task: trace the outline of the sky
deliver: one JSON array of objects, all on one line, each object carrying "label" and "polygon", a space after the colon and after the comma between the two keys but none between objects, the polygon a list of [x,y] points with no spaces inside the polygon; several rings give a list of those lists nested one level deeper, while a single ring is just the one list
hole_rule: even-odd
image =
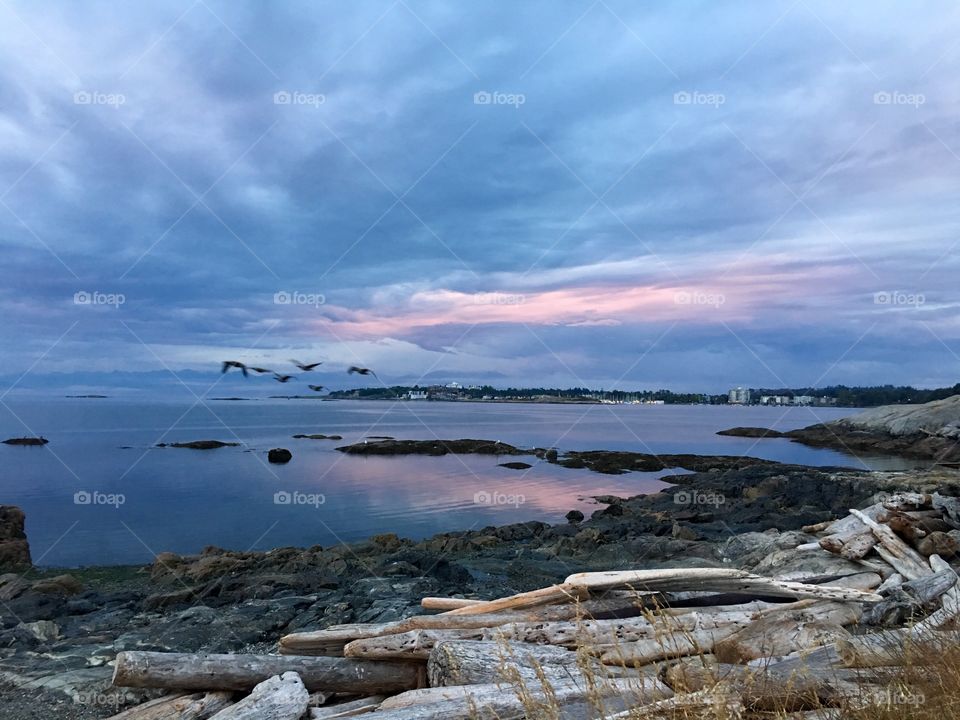
[{"label": "sky", "polygon": [[267,378],[220,377],[221,359],[292,371],[288,358],[325,362],[310,380],[338,389],[376,384],[344,371],[352,364],[374,368],[385,384],[435,383],[722,391],[732,386],[813,388],[833,384],[954,385],[960,361],[957,287],[960,172],[960,7],[953,3],[787,1],[635,3],[624,0],[457,3],[426,0],[255,3],[200,0],[130,3],[2,1],[0,14],[0,393],[282,391]]}]

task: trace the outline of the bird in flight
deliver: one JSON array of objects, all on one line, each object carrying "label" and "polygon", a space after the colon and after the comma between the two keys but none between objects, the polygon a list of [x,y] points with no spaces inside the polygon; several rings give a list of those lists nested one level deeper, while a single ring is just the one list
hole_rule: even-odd
[{"label": "bird in flight", "polygon": [[352,374],[356,373],[362,375],[373,375],[374,377],[378,377],[374,371],[368,368],[364,368],[355,366],[351,366],[348,370],[348,374]]},{"label": "bird in flight", "polygon": [[249,367],[248,366],[248,370],[255,372],[259,374],[270,373],[274,371],[266,368],[252,367],[253,366]]},{"label": "bird in flight", "polygon": [[321,392],[324,388],[324,386],[316,385],[311,385],[313,384],[309,385],[308,384],[308,388],[316,392]]},{"label": "bird in flight", "polygon": [[248,375],[247,367],[243,363],[236,361],[222,361],[222,374],[227,372],[231,368],[239,368],[246,378]]},{"label": "bird in flight", "polygon": [[309,364],[305,364],[293,359],[292,358],[291,362],[302,371],[307,372],[311,371],[318,366],[322,364],[322,362],[318,362]]},{"label": "bird in flight", "polygon": [[274,373],[274,379],[281,383],[285,383],[292,379],[295,377],[291,375],[287,375],[276,373]]}]

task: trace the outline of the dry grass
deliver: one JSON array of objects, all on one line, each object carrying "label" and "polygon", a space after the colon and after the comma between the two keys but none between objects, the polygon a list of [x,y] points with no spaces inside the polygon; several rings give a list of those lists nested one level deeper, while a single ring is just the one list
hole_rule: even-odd
[{"label": "dry grass", "polygon": [[[582,674],[582,686],[587,688],[586,701],[593,710],[593,718],[612,720],[737,720],[802,718],[806,720],[902,720],[960,720],[960,645],[952,633],[949,639],[912,641],[906,646],[894,648],[898,665],[883,668],[837,671],[836,677],[813,677],[801,666],[787,678],[767,675],[762,667],[741,666],[730,673],[730,666],[718,666],[713,656],[673,657],[639,668],[624,663],[620,666],[603,667],[596,662],[597,648],[579,647],[576,669]],[[529,720],[557,720],[562,717],[562,706],[551,689],[558,676],[538,666],[535,682],[510,671],[511,648],[505,643],[503,673],[506,692],[511,690],[520,698]],[[610,697],[618,693],[603,691],[614,679],[626,677],[659,677],[678,690],[676,699],[625,709]],[[695,680],[685,688],[678,681],[678,667],[697,669]]]}]

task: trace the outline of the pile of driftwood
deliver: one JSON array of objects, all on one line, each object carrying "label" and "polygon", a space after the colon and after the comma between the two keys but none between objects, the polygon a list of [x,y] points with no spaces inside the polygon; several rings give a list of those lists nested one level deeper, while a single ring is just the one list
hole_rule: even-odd
[{"label": "pile of driftwood", "polygon": [[955,552],[960,502],[949,498],[904,492],[841,519],[805,529],[820,539],[797,547],[797,552],[838,553],[863,569],[839,576],[783,580],[726,568],[619,571],[574,574],[558,585],[491,601],[426,597],[421,604],[433,613],[386,623],[343,625],[282,637],[277,655],[205,655],[125,651],[117,656],[113,683],[119,687],[160,688],[175,693],[124,711],[115,720],[244,720],[293,720],[366,716],[373,720],[450,720],[458,718],[627,718],[632,708],[642,717],[695,716],[701,709],[712,717],[739,717],[762,710],[797,712],[797,717],[841,717],[835,708],[905,701],[891,696],[890,679],[909,656],[908,648],[924,641],[956,641],[949,628],[960,610],[960,580],[943,556]]}]

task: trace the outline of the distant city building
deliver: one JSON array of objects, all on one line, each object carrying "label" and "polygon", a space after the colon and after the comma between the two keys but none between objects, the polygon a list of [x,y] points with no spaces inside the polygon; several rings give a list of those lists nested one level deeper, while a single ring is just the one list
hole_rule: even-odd
[{"label": "distant city building", "polygon": [[462,389],[462,385],[460,383],[453,381],[455,382],[448,383],[445,387],[448,389]]},{"label": "distant city building", "polygon": [[428,392],[425,390],[412,390],[407,393],[407,400],[428,400]]},{"label": "distant city building", "polygon": [[805,395],[797,395],[799,396],[794,396],[792,404],[804,406],[811,405],[815,402],[815,398],[813,396]]},{"label": "distant city building", "polygon": [[728,394],[728,403],[733,404],[739,404],[743,405],[750,404],[751,400],[751,394],[750,390],[741,387],[737,387],[730,390]]}]

